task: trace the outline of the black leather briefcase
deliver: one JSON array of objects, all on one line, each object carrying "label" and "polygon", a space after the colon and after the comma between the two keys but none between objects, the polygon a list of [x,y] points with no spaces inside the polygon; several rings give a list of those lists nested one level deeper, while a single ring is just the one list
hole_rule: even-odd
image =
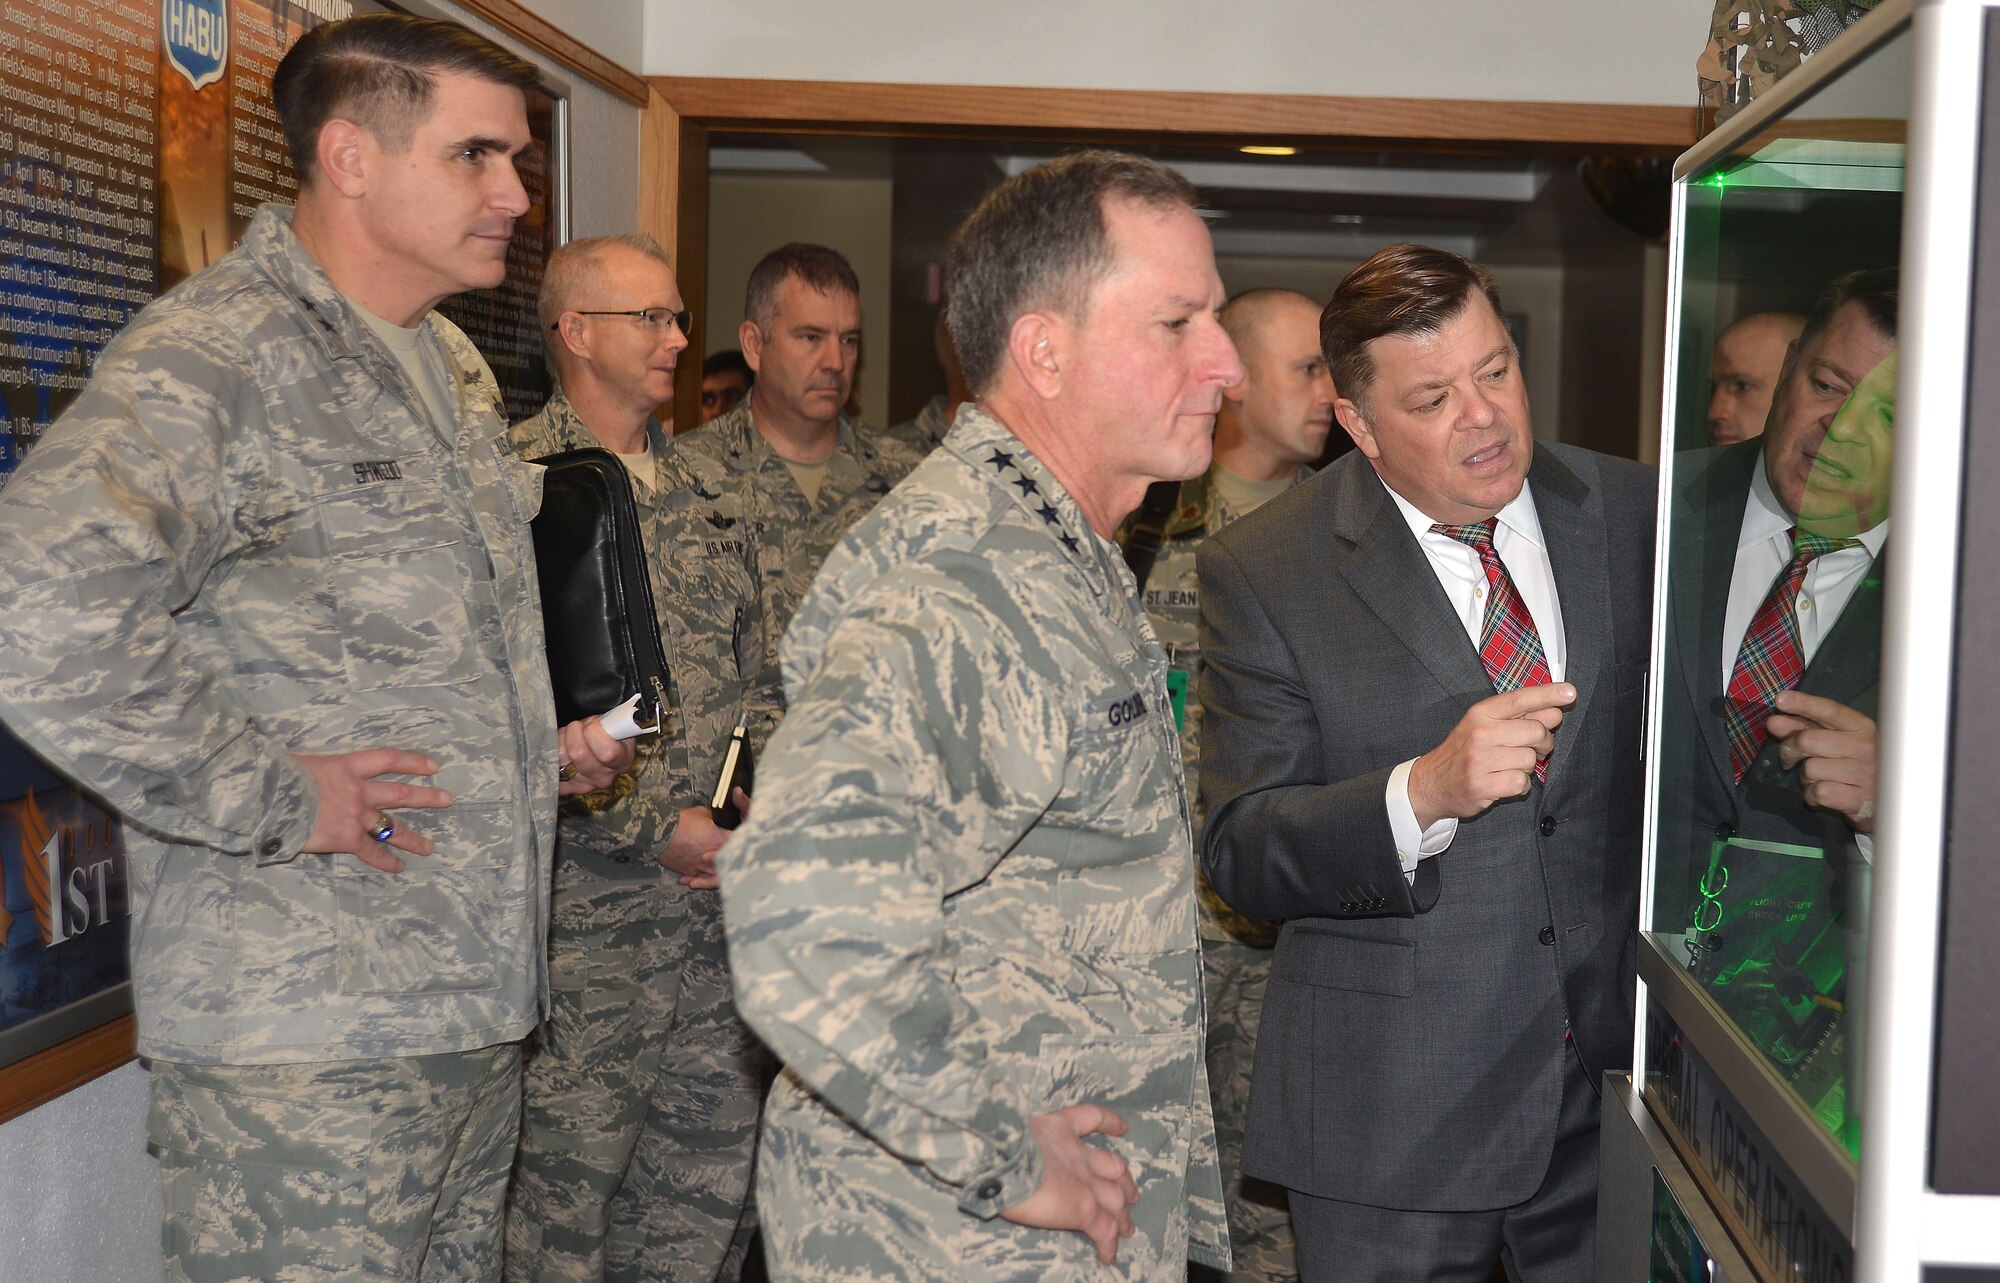
[{"label": "black leather briefcase", "polygon": [[532,460],[545,467],[542,506],[532,525],[545,623],[547,654],[559,724],[608,712],[638,694],[638,722],[657,726],[669,675],[628,476],[617,456],[601,448],[580,448]]}]

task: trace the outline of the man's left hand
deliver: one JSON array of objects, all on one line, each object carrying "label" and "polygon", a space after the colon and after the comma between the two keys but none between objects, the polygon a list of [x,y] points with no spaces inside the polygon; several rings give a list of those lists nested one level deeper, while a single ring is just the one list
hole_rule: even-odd
[{"label": "man's left hand", "polygon": [[632,742],[615,739],[593,718],[583,718],[562,727],[559,733],[559,761],[568,777],[559,784],[559,794],[564,796],[587,793],[607,787],[632,765],[636,756]]},{"label": "man's left hand", "polygon": [[1877,722],[1837,701],[1792,690],[1780,692],[1775,700],[1777,711],[1766,723],[1770,736],[1777,741],[1780,765],[1800,767],[1801,794],[1808,805],[1842,813],[1857,832],[1872,835],[1877,775]]}]

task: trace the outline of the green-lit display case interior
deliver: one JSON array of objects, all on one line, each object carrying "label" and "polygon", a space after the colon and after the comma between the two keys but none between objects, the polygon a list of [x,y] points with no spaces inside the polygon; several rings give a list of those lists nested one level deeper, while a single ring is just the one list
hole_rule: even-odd
[{"label": "green-lit display case interior", "polygon": [[1909,50],[1907,36],[1885,44],[1818,95],[1681,177],[1674,412],[1665,444],[1665,646],[1650,929],[1652,944],[1849,1154],[1858,1154],[1858,1088],[1872,863],[1875,721],[1881,650],[1881,592],[1894,442],[1897,322]]}]

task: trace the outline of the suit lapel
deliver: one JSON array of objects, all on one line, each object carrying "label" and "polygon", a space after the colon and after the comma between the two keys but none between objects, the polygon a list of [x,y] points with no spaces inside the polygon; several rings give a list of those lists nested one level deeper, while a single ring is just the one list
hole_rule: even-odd
[{"label": "suit lapel", "polygon": [[[1565,717],[1580,722],[1587,714],[1599,687],[1612,636],[1604,514],[1599,496],[1549,451],[1538,448],[1528,478],[1555,582],[1567,653],[1564,680],[1575,686],[1578,698]],[[1582,737],[1558,730],[1549,768],[1551,787],[1560,786],[1576,768],[1571,747]]]},{"label": "suit lapel", "polygon": [[1882,610],[1880,573],[1888,553],[1886,542],[1841,612],[1829,634],[1823,637],[1798,686],[1803,691],[1838,701],[1874,717],[1880,678]]},{"label": "suit lapel", "polygon": [[1357,451],[1332,466],[1335,475],[1324,491],[1325,518],[1336,535],[1353,546],[1353,555],[1342,563],[1342,574],[1363,602],[1448,693],[1491,691],[1491,683],[1478,654],[1404,518],[1364,456]]},{"label": "suit lapel", "polygon": [[1749,451],[1737,446],[1722,452],[1686,486],[1669,535],[1670,547],[1692,531],[1700,541],[1696,580],[1670,574],[1673,618],[1682,676],[1709,761],[1726,788],[1734,785],[1729,746],[1722,719],[1722,635],[1749,485],[1759,445],[1753,442]]}]

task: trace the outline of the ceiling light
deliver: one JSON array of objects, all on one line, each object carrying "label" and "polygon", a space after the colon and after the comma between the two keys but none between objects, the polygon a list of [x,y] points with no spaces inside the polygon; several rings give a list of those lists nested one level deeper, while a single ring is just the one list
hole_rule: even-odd
[{"label": "ceiling light", "polygon": [[1297,155],[1297,148],[1291,146],[1277,145],[1246,145],[1238,149],[1244,154],[1260,156],[1285,157]]}]

